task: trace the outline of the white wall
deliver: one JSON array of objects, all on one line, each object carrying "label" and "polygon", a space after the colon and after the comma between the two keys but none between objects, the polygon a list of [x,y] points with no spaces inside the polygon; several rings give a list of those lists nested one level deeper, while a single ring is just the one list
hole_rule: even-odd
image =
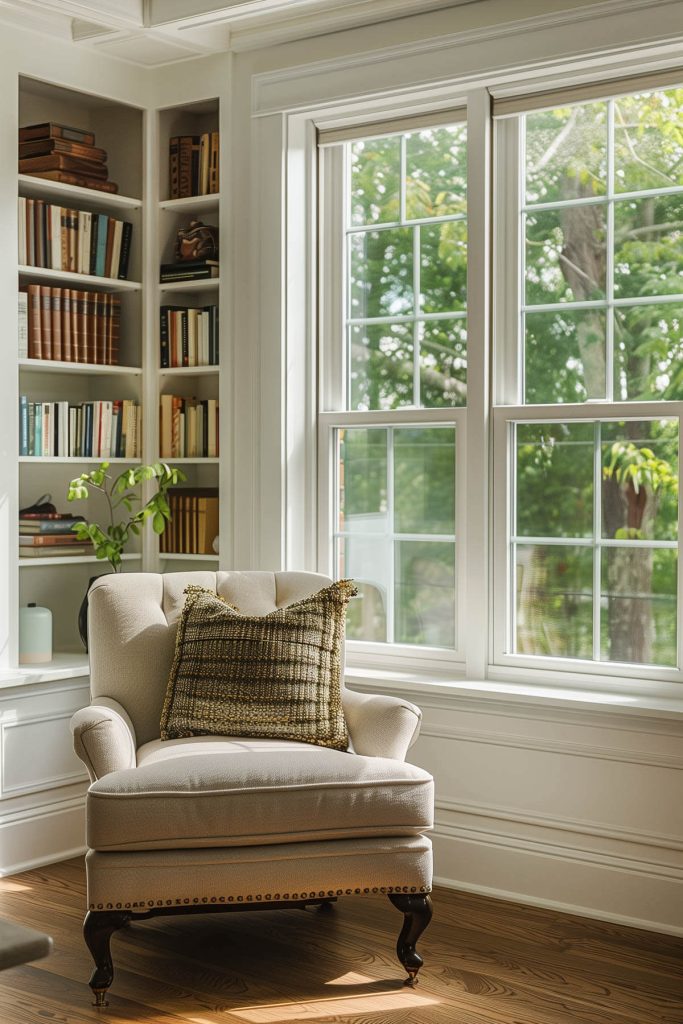
[{"label": "white wall", "polygon": [[[312,440],[304,413],[287,405],[283,375],[301,363],[301,339],[312,317],[301,305],[315,306],[298,258],[307,228],[308,174],[304,144],[306,119],[359,110],[358,98],[387,110],[403,110],[406,95],[417,95],[425,105],[458,95],[455,78],[470,86],[506,78],[513,63],[527,64],[529,78],[541,76],[570,60],[575,74],[592,74],[590,53],[597,50],[596,65],[629,67],[631,49],[639,48],[667,61],[682,57],[683,4],[598,4],[591,21],[575,21],[566,11],[588,7],[586,3],[493,1],[233,56],[232,146],[235,370],[234,415],[236,438],[235,566],[313,566],[311,510],[298,499],[314,472],[291,458]],[[683,703],[672,701],[646,711],[648,700],[630,702],[549,688],[534,697],[534,688],[453,685],[432,687],[395,680],[388,671],[384,683],[354,673],[353,685],[406,694],[424,709],[424,728],[412,756],[436,776],[435,873],[446,884],[683,934],[683,824],[679,792],[683,759]],[[517,30],[495,28],[512,14],[531,19]],[[392,49],[366,59],[363,55],[386,46]]]}]

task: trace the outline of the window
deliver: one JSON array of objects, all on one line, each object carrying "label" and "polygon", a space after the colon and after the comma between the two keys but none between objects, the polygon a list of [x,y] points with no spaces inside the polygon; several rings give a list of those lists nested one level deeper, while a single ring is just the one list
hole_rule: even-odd
[{"label": "window", "polygon": [[[354,651],[468,662],[468,638],[463,626],[467,587],[477,575],[492,582],[488,668],[672,680],[682,679],[679,458],[683,412],[683,89],[665,87],[579,96],[564,93],[494,105],[494,172],[491,195],[495,238],[493,374],[490,396],[483,372],[468,381],[467,290],[485,285],[468,274],[468,234],[485,251],[486,223],[467,202],[468,128],[472,142],[483,137],[482,102],[473,102],[469,121],[350,133],[321,138],[321,218],[320,554],[322,568],[358,580],[361,595],[349,610],[348,635]],[[480,508],[464,491],[464,465],[474,466],[472,439],[485,437],[491,414],[491,465],[480,464],[492,492],[489,562],[480,546],[468,551],[466,531]]]},{"label": "window", "polygon": [[[351,641],[426,647],[453,653],[457,649],[456,610],[456,484],[458,416],[464,415],[467,383],[467,159],[464,123],[359,138],[325,149],[323,176],[337,175],[344,184],[327,213],[327,223],[336,222],[340,249],[327,299],[335,306],[338,341],[328,338],[329,349],[337,351],[337,362],[330,374],[322,444],[331,459],[331,536],[326,536],[332,572],[356,579],[361,595],[349,608],[348,636]],[[335,231],[329,231],[320,248],[325,251]]]},{"label": "window", "polygon": [[506,548],[498,543],[497,571],[506,580],[497,603],[497,659],[510,664],[546,659],[561,667],[591,662],[591,670],[639,672],[673,669],[679,664],[678,610],[678,472],[683,365],[683,90],[667,89],[577,103],[559,103],[497,124],[501,144],[519,152],[519,178],[508,187],[506,201],[517,209],[519,232],[518,261],[502,239],[498,281],[517,261],[520,300],[517,312],[502,317],[497,339],[516,371],[499,385],[496,443],[506,487],[498,496],[497,523]]}]

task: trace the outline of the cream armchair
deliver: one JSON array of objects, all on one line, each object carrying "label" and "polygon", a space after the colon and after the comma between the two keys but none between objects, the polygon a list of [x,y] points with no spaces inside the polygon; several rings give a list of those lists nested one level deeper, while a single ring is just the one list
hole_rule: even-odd
[{"label": "cream armchair", "polygon": [[83,933],[96,965],[89,984],[100,1006],[114,978],[109,939],[124,923],[166,914],[301,907],[332,902],[341,896],[384,892],[405,917],[396,950],[412,985],[423,962],[414,946],[431,918],[431,843],[426,834],[433,821],[433,783],[429,774],[403,760],[419,732],[420,710],[405,700],[344,690],[344,709],[351,741],[349,753],[291,741],[205,736],[165,741],[160,740],[160,716],[174,651],[176,628],[188,583],[210,588],[246,614],[261,615],[312,595],[331,581],[319,574],[292,572],[192,572],[188,573],[107,575],[94,582],[89,601],[91,703],[71,720],[75,748],[92,778],[87,797],[87,903]]}]

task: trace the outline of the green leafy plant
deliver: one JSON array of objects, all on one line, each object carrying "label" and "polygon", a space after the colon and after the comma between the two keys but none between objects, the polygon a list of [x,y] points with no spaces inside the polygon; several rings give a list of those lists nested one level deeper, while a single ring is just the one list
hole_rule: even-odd
[{"label": "green leafy plant", "polygon": [[[85,521],[77,524],[72,528],[80,540],[92,543],[97,559],[109,561],[114,572],[120,571],[123,551],[132,534],[139,535],[142,526],[147,519],[151,519],[154,532],[161,535],[170,519],[170,509],[166,495],[170,487],[186,479],[183,471],[160,462],[128,469],[115,476],[109,473],[110,463],[104,460],[97,469],[81,475],[70,482],[67,498],[69,502],[88,498],[91,490],[104,494],[109,510],[109,524],[101,524]],[[135,508],[142,501],[140,490],[142,482],[151,480],[157,481],[157,491],[147,502]],[[122,510],[124,515],[118,518]]]}]

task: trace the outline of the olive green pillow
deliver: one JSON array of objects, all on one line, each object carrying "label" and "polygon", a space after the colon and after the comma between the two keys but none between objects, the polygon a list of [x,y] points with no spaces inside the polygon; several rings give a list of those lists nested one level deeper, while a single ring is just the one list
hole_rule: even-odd
[{"label": "olive green pillow", "polygon": [[260,737],[302,741],[338,749],[347,749],[348,739],[341,698],[341,662],[346,610],[349,599],[357,593],[351,581],[341,580],[303,600],[261,616],[244,615],[210,591],[197,586],[188,586],[178,629],[175,653],[161,719],[161,740],[204,735]]}]

